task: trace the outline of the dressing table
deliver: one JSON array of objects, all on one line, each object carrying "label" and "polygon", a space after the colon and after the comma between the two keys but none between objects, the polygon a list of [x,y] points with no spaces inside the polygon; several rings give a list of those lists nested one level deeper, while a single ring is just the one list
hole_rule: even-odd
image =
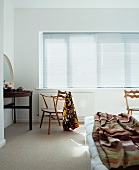
[{"label": "dressing table", "polygon": [[[4,105],[4,109],[13,109],[14,113],[14,123],[16,123],[16,109],[29,109],[29,130],[32,130],[32,91],[20,91],[14,90],[12,91],[4,91],[4,96],[2,97],[7,98],[12,98],[12,103]],[[27,106],[22,105],[18,106],[15,104],[15,98],[19,98],[17,97],[29,97],[29,105]]]},{"label": "dressing table", "polygon": [[[13,122],[16,123],[16,109],[28,109],[29,111],[29,130],[32,130],[32,91],[22,90],[8,89],[4,89],[3,94],[3,98],[8,98],[5,100],[8,100],[10,104],[5,104],[4,102],[4,109],[12,109],[13,111]],[[10,82],[13,88],[14,86],[14,74],[11,61],[10,60],[7,56],[7,55],[4,54],[3,57],[4,57],[3,60],[3,65],[4,71],[3,69],[4,75],[4,81]],[[23,97],[28,97],[28,105],[16,105],[16,102],[15,102],[17,98],[21,98]],[[12,112],[11,113],[12,115]]]}]

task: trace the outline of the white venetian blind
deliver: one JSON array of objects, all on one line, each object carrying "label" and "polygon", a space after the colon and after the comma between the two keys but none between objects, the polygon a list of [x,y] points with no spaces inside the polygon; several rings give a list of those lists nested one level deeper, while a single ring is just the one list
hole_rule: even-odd
[{"label": "white venetian blind", "polygon": [[139,75],[139,33],[125,33],[124,35],[123,33],[123,37],[125,44],[125,62],[126,78],[125,76],[126,82],[126,87],[139,87],[139,77],[138,79]]},{"label": "white venetian blind", "polygon": [[88,33],[84,34],[70,34],[69,46],[70,48],[70,70],[70,86],[73,87],[80,87],[84,88],[85,87],[87,88],[92,87],[96,87],[97,79],[97,72],[96,47],[96,34],[91,34]]},{"label": "white venetian blind", "polygon": [[43,87],[51,88],[60,87],[67,87],[67,50],[66,35],[62,34],[44,34],[44,45],[43,64]]},{"label": "white venetian blind", "polygon": [[124,63],[125,58],[124,49],[124,45],[121,34],[115,33],[99,33],[98,36],[97,40],[98,46],[97,50],[98,62],[98,87],[122,87],[124,86],[125,78],[125,71],[124,66],[125,68],[125,61]]},{"label": "white venetian blind", "polygon": [[102,87],[139,87],[139,33],[44,33],[43,36],[43,87],[52,88],[79,88]]},{"label": "white venetian blind", "polygon": [[44,35],[44,39],[43,70],[43,87],[51,88],[66,87],[82,88],[91,87],[96,87],[97,83],[96,78],[97,78],[96,55],[96,34],[92,34],[88,33],[84,34],[79,34],[71,33],[65,34],[53,33],[49,34],[45,33]]}]

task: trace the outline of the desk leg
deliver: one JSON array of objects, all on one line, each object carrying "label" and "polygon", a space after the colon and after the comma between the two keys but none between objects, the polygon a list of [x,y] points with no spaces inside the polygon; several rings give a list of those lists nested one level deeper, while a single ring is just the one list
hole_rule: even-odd
[{"label": "desk leg", "polygon": [[15,103],[15,97],[13,98],[13,102],[14,110],[13,108],[14,114],[14,123],[16,123],[16,116]]},{"label": "desk leg", "polygon": [[29,98],[29,130],[32,130],[32,94]]}]

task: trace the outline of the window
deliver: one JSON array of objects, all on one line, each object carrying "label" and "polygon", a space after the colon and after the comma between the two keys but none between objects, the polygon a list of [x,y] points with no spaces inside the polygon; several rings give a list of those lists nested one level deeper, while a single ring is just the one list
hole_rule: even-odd
[{"label": "window", "polygon": [[41,61],[42,61],[42,76],[41,80],[43,88],[82,88],[105,87],[139,87],[139,73],[138,69],[139,63],[139,33],[43,33],[43,53]]}]

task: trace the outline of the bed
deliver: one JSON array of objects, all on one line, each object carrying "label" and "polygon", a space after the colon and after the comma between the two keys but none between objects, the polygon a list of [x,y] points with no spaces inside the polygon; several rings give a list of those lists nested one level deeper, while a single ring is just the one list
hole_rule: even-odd
[{"label": "bed", "polygon": [[92,137],[92,133],[94,122],[94,116],[87,116],[87,118],[86,116],[84,120],[85,132],[85,145],[88,145],[88,147],[90,155],[91,166],[91,170],[109,170],[106,167],[101,161],[99,157],[99,154],[95,145],[94,141]]},{"label": "bed", "polygon": [[[85,117],[84,121],[85,131],[86,132],[85,139],[85,144],[88,145],[89,152],[90,154],[91,170],[108,170],[108,168],[103,164],[101,160],[97,149],[94,141],[92,135],[94,124],[94,116],[87,116],[89,117]],[[139,116],[137,115],[133,116],[138,120],[139,120]]]}]

